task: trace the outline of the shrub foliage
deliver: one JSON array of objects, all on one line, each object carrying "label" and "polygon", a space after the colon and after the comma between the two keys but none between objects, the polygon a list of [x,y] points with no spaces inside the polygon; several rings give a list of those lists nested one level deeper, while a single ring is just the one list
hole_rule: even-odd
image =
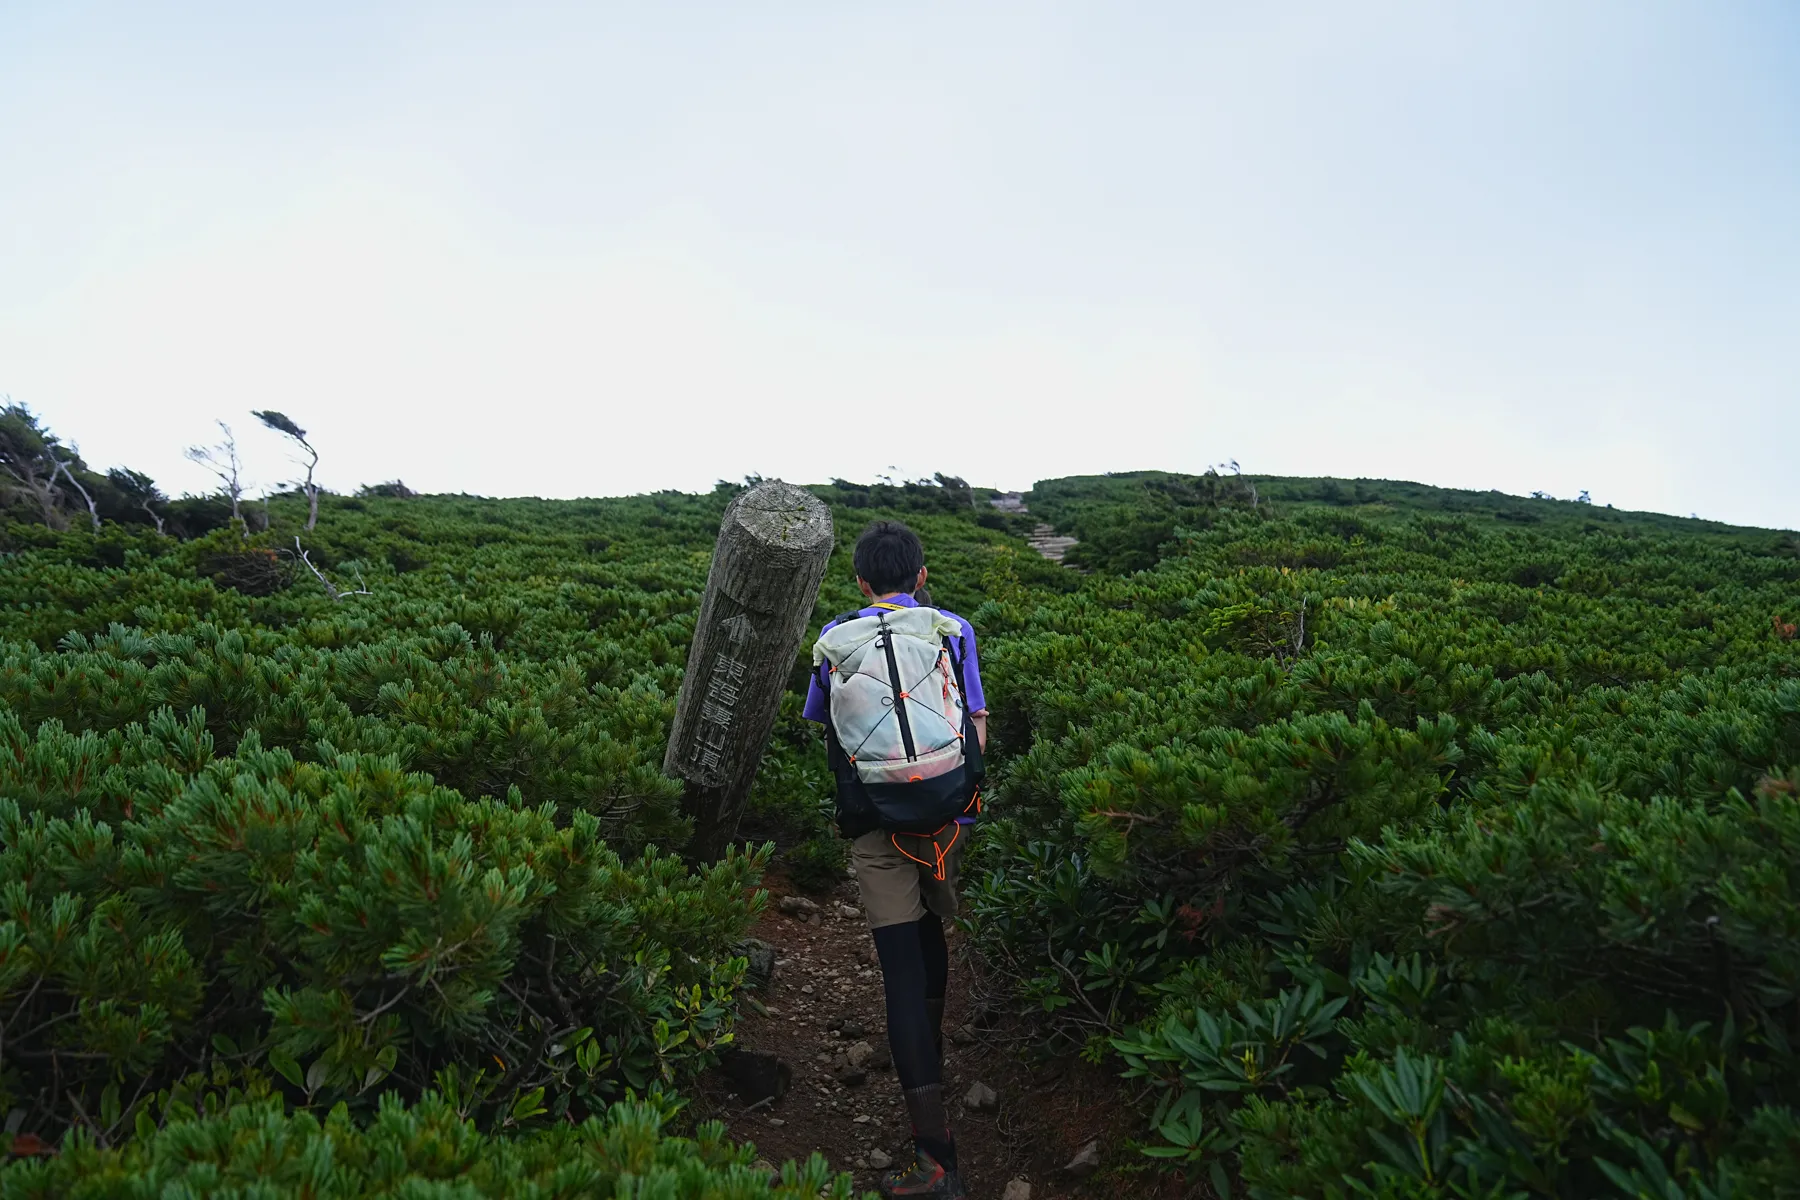
[{"label": "shrub foliage", "polygon": [[[1259,1198],[1800,1195],[1800,640],[1800,543],[1791,535],[1387,482],[1140,475],[1041,483],[1024,515],[996,513],[960,479],[819,487],[837,511],[839,546],[814,621],[856,604],[847,551],[866,519],[900,515],[925,536],[935,598],[977,624],[992,715],[992,794],[969,885],[972,942],[1054,1049],[1110,1066],[1144,1106],[1143,1153],[1212,1192]],[[817,1162],[773,1184],[712,1127],[680,1128],[678,1091],[732,1037],[742,938],[772,854],[810,886],[837,878],[824,756],[799,711],[805,661],[798,657],[738,852],[710,867],[682,863],[679,790],[658,768],[717,523],[734,484],[707,494],[557,503],[418,496],[398,485],[323,500],[312,532],[304,496],[275,497],[252,532],[159,500],[139,523],[45,519],[16,495],[0,579],[0,1108],[17,1158],[0,1172],[5,1195],[298,1193],[798,1195],[848,1187]],[[1043,518],[1082,537],[1073,572],[1039,560],[1016,536]]]},{"label": "shrub foliage", "polygon": [[[1800,566],[1785,535],[1590,522],[1579,506],[1539,502],[1539,523],[1366,504],[1280,502],[1277,480],[1253,512],[1231,504],[1160,542],[1140,574],[1099,574],[1063,598],[989,602],[979,611],[1002,764],[974,907],[979,940],[1052,1032],[1143,1086],[1157,1132],[1145,1150],[1257,1197],[1800,1195],[1799,1083],[1800,939],[1800,646],[1784,630],[1800,610]],[[1059,482],[1057,500],[1105,517],[1131,507],[1136,479]],[[1142,554],[1140,530],[1090,548],[1089,562]]]},{"label": "shrub foliage", "polygon": [[[552,1138],[500,1149],[503,1139],[600,1119],[629,1097],[665,1105],[732,1038],[743,931],[763,903],[757,884],[776,840],[798,873],[828,883],[841,859],[827,836],[829,783],[817,738],[789,697],[762,774],[746,843],[715,865],[685,865],[678,786],[659,767],[717,524],[733,487],[709,494],[563,503],[416,496],[399,489],[322,500],[318,528],[307,532],[305,497],[275,497],[266,530],[227,525],[183,542],[144,525],[17,522],[6,528],[0,595],[0,1119],[16,1147],[67,1145],[56,1167],[10,1168],[5,1187],[56,1193],[129,1175],[223,1188],[237,1143],[254,1134],[308,1162],[413,1137],[446,1138],[450,1111],[474,1153],[507,1157],[482,1194],[503,1194],[550,1169]],[[855,504],[897,503],[945,547],[949,595],[968,608],[1005,533],[977,528],[969,489],[924,484],[857,492]],[[672,1194],[763,1195],[708,1150]],[[821,619],[855,602],[846,556],[860,524],[843,518],[843,563],[820,602]],[[437,1170],[404,1155],[356,1187],[400,1188]],[[195,1115],[182,1107],[201,1082],[233,1103]],[[204,1143],[227,1157],[157,1175]],[[827,1181],[810,1168],[790,1186],[814,1192]]]}]

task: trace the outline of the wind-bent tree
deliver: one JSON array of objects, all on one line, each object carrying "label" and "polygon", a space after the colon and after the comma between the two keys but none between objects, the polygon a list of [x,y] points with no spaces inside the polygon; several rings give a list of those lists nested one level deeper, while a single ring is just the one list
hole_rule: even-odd
[{"label": "wind-bent tree", "polygon": [[247,538],[248,526],[241,513],[241,498],[244,490],[240,460],[233,431],[226,422],[220,419],[217,423],[223,434],[223,440],[215,446],[191,446],[185,452],[187,458],[210,471],[221,481],[220,491],[230,502],[232,519],[239,527],[242,534]]},{"label": "wind-bent tree", "polygon": [[273,410],[257,410],[252,413],[267,427],[287,437],[296,443],[307,455],[305,479],[299,483],[308,501],[309,513],[305,528],[309,532],[315,527],[318,515],[318,500],[319,490],[314,480],[314,473],[319,456],[317,451],[307,439],[306,431],[283,413]]},{"label": "wind-bent tree", "polygon": [[167,502],[167,498],[150,477],[140,472],[126,468],[112,468],[106,477],[124,505],[140,509],[152,519],[159,534],[166,532],[164,516],[157,510]]},{"label": "wind-bent tree", "polygon": [[0,411],[0,487],[8,500],[25,499],[36,507],[47,528],[58,531],[67,525],[63,510],[63,498],[56,484],[62,466],[56,453],[59,444],[55,436],[41,426],[39,419],[25,406],[8,402]]}]

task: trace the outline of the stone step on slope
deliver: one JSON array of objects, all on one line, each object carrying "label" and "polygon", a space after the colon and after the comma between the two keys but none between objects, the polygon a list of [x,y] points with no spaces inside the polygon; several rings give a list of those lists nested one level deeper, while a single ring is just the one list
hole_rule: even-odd
[{"label": "stone step on slope", "polygon": [[[1025,540],[1042,556],[1051,561],[1062,564],[1067,551],[1077,543],[1077,539],[1059,534],[1047,523],[1038,523]],[[990,498],[991,505],[1001,512],[1024,513],[1028,511],[1019,493],[1006,493]]]},{"label": "stone step on slope", "polygon": [[1061,563],[1067,550],[1077,544],[1076,538],[1056,534],[1049,524],[1038,524],[1027,538],[1028,543],[1044,557],[1054,562]]}]

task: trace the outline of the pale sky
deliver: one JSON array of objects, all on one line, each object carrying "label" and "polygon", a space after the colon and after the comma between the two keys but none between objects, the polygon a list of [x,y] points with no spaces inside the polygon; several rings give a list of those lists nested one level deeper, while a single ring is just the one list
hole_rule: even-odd
[{"label": "pale sky", "polygon": [[1767,526],[1800,527],[1794,466],[1800,413],[1800,5],[1788,0],[995,4],[162,3],[0,0],[0,392],[39,411],[96,466],[131,464],[178,492],[208,485],[180,451],[232,420],[258,482],[280,482],[292,468],[247,410],[281,408],[313,432],[333,488],[398,477],[419,490],[571,496],[704,487],[751,473],[808,481],[947,471],[1008,488],[1062,474],[1239,462],[1252,473],[1385,477],[1566,496]]}]

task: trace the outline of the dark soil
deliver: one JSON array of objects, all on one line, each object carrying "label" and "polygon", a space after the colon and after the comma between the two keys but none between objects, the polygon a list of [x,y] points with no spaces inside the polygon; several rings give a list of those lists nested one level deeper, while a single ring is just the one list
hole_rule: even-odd
[{"label": "dark soil", "polygon": [[[778,875],[766,880],[771,905],[751,934],[775,946],[779,962],[760,1015],[747,1005],[735,1036],[739,1048],[777,1053],[792,1069],[792,1088],[773,1104],[752,1105],[720,1071],[707,1076],[694,1103],[693,1116],[725,1121],[734,1139],[755,1144],[759,1158],[775,1163],[822,1153],[836,1169],[853,1171],[858,1190],[873,1190],[883,1170],[875,1165],[885,1153],[897,1164],[911,1156],[910,1132],[896,1078],[888,1063],[881,979],[864,917],[853,909],[858,898],[853,880],[827,895],[807,895],[823,911],[809,917],[781,913],[776,903],[791,887]],[[957,932],[950,932],[952,971],[947,1001],[945,1083],[964,1181],[977,1200],[999,1200],[1011,1179],[1030,1182],[1032,1200],[1083,1197],[1170,1197],[1193,1193],[1171,1176],[1143,1171],[1146,1161],[1127,1143],[1140,1129],[1115,1077],[1072,1058],[1031,1063],[1023,1051],[1026,1040],[1016,1021],[995,1014],[971,996],[973,973]],[[861,1040],[877,1051],[862,1083],[841,1080],[846,1051]],[[1064,1169],[1086,1142],[1099,1140],[1102,1167],[1089,1178],[1079,1179]],[[1000,1097],[994,1111],[965,1111],[963,1098],[978,1080]],[[852,1022],[849,1036],[831,1026]]]}]

